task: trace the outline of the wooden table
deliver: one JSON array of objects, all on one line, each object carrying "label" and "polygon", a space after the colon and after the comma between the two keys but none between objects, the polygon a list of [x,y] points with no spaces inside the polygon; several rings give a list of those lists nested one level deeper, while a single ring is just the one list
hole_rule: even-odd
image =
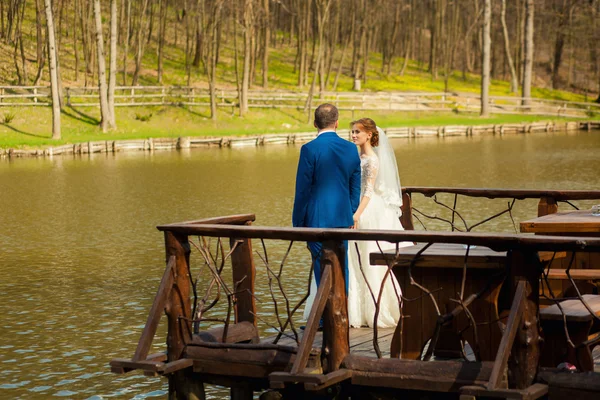
[{"label": "wooden table", "polygon": [[[498,299],[507,261],[507,253],[494,251],[486,247],[477,246],[470,249],[467,264],[467,272],[463,297],[465,299],[489,285],[488,290],[468,307],[478,325],[479,351],[482,361],[494,360],[502,335],[498,312]],[[371,264],[378,265],[394,264],[393,271],[402,288],[404,297],[413,300],[404,302],[403,307],[404,320],[402,329],[401,354],[403,358],[418,359],[424,346],[433,335],[438,317],[434,303],[422,290],[410,283],[409,268],[410,263],[424,244],[419,244],[409,247],[401,248],[397,259],[394,250],[370,254]],[[436,243],[429,247],[417,260],[412,271],[412,276],[417,283],[432,291],[441,315],[447,314],[459,305],[451,299],[458,299],[462,284],[466,247],[461,244],[446,244]],[[474,349],[476,345],[474,329],[469,327],[468,317],[462,312],[443,329],[437,348],[452,350],[460,349],[459,331],[463,331],[462,336]],[[392,346],[400,346],[400,333],[396,332],[396,343],[392,342]],[[444,354],[436,351],[437,357]]]},{"label": "wooden table", "polygon": [[600,216],[593,216],[590,210],[576,210],[567,212],[559,212],[524,221],[520,223],[520,228],[521,232],[530,233],[575,236],[600,236]]},{"label": "wooden table", "polygon": [[[600,216],[593,216],[590,210],[573,210],[573,211],[553,213],[544,216],[521,222],[520,227],[521,232],[549,235],[584,236],[600,237]],[[578,270],[582,270],[591,269],[600,270],[600,253],[592,253],[578,252],[572,265],[571,268]],[[560,297],[572,297],[576,294],[573,287],[567,279],[552,285],[556,295]],[[568,268],[571,261],[571,252],[554,263],[551,268],[557,268],[564,269]],[[578,283],[580,291],[584,293],[594,293],[596,285],[595,283],[583,281]],[[582,279],[586,278],[580,273],[576,273]]]}]

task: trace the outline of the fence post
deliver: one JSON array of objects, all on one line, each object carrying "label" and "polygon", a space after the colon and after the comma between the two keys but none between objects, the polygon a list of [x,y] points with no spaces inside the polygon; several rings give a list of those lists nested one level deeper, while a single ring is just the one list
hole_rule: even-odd
[{"label": "fence post", "polygon": [[70,88],[68,87],[66,87],[66,98],[67,106],[71,107],[71,101]]},{"label": "fence post", "polygon": [[0,103],[4,102],[3,101],[4,95],[5,91],[4,93],[4,88],[2,88],[4,87],[0,88]]},{"label": "fence post", "polygon": [[37,91],[37,87],[34,87],[33,89],[34,99],[34,103],[37,103],[38,102],[37,95],[38,94]]},{"label": "fence post", "polygon": [[135,101],[134,97],[135,95],[135,89],[132,87],[130,90],[131,101],[129,102],[134,103]]}]

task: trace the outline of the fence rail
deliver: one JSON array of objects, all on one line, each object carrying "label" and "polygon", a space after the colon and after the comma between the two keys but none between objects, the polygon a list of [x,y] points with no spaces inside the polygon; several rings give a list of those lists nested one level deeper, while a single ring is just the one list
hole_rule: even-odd
[{"label": "fence rail", "polygon": [[[343,111],[371,111],[384,110],[414,112],[446,111],[480,112],[479,95],[467,93],[443,92],[382,92],[368,93],[346,92],[324,92],[314,96],[314,101],[330,101]],[[180,86],[122,86],[115,89],[115,107],[176,105],[195,106],[207,106],[211,103],[208,89]],[[564,117],[586,117],[600,112],[600,104],[589,102],[576,102],[546,99],[503,96],[490,96],[491,113],[559,116]],[[28,106],[47,105],[51,102],[50,88],[46,86],[0,86],[0,106]],[[307,93],[287,91],[273,91],[251,90],[248,99],[250,108],[303,108],[307,98]],[[63,92],[66,106],[93,107],[99,106],[98,101],[90,101],[98,97],[98,87],[65,87]],[[225,89],[216,91],[217,107],[235,109],[238,105],[238,91]],[[528,100],[530,104],[526,105],[522,104],[523,100]]]}]

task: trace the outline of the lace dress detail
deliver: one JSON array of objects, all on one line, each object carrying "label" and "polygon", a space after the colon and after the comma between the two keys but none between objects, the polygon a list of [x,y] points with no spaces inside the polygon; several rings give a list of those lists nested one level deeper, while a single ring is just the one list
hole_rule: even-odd
[{"label": "lace dress detail", "polygon": [[367,197],[372,198],[373,196],[377,175],[379,168],[379,160],[376,154],[371,155],[361,155],[361,197]]}]

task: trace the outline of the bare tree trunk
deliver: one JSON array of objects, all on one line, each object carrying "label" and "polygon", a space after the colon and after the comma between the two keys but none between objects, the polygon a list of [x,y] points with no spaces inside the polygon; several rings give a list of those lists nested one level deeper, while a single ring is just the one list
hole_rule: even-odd
[{"label": "bare tree trunk", "polygon": [[221,8],[223,4],[223,0],[217,0],[213,3],[207,30],[207,34],[203,35],[209,40],[206,41],[208,48],[206,49],[207,59],[205,63],[207,67],[210,97],[211,117],[213,121],[217,121],[217,110],[216,87],[216,70],[218,26],[220,22],[220,16]]},{"label": "bare tree trunk", "polygon": [[325,23],[327,22],[329,15],[329,10],[332,0],[316,0],[317,16],[317,24],[319,43],[317,54],[316,65],[312,81],[305,106],[305,111],[308,115],[308,122],[310,122],[311,116],[312,100],[316,84],[317,77],[319,73],[318,69],[321,63],[324,44],[323,45],[324,29]]},{"label": "bare tree trunk", "polygon": [[110,21],[110,61],[109,74],[108,93],[107,97],[108,103],[109,118],[108,125],[109,129],[116,129],[115,98],[116,79],[117,71],[117,42],[118,38],[117,19],[117,0],[111,0],[110,5],[111,18]]},{"label": "bare tree trunk", "polygon": [[526,8],[525,37],[525,50],[523,74],[522,93],[522,105],[530,105],[531,90],[534,49],[534,44],[533,40],[534,36],[534,0],[526,0],[525,6]]},{"label": "bare tree trunk", "polygon": [[167,9],[168,5],[167,0],[160,0],[160,8],[159,13],[160,17],[159,26],[158,49],[157,79],[159,84],[162,84],[163,72],[163,66],[164,48],[166,31]]},{"label": "bare tree trunk", "polygon": [[505,54],[510,71],[511,79],[511,92],[515,94],[518,90],[517,72],[516,72],[514,63],[511,55],[510,46],[509,36],[506,21],[506,0],[502,0],[501,16],[502,30],[503,28],[504,46]]},{"label": "bare tree trunk", "polygon": [[122,38],[124,43],[123,58],[122,83],[124,85],[126,85],[127,79],[127,58],[129,49],[129,45],[131,24],[131,0],[123,0],[127,2],[126,13],[125,21],[126,19],[125,34],[123,38]]},{"label": "bare tree trunk", "polygon": [[240,115],[243,116],[248,110],[248,96],[250,76],[250,63],[252,56],[252,47],[253,25],[254,16],[253,7],[253,0],[245,0],[243,19],[244,25],[244,55],[242,79],[241,104],[240,105]]},{"label": "bare tree trunk", "polygon": [[268,72],[269,50],[270,28],[271,20],[270,16],[269,3],[270,0],[263,0],[263,5],[265,17],[264,25],[263,38],[263,51],[262,70],[263,80],[262,84],[263,88],[268,88]]},{"label": "bare tree trunk", "polygon": [[75,60],[74,71],[75,69],[75,81],[78,82],[79,78],[79,62],[78,39],[78,35],[77,22],[78,12],[79,0],[74,0],[73,24],[73,48]]},{"label": "bare tree trunk", "polygon": [[[36,78],[34,81],[34,86],[37,85],[40,75],[45,63],[45,48],[44,44],[45,40],[43,36],[43,9],[41,4],[41,0],[35,0],[36,10],[36,61],[38,69],[38,73]],[[76,31],[76,29],[73,30]]]},{"label": "bare tree trunk", "polygon": [[57,68],[56,50],[54,25],[51,0],[45,0],[46,20],[47,23],[48,39],[49,63],[51,86],[53,123],[52,134],[52,139],[61,139],[61,124],[60,120],[61,116],[60,97],[58,91],[59,90]]},{"label": "bare tree trunk", "polygon": [[569,16],[570,12],[569,10],[573,5],[567,2],[567,0],[563,0],[563,5],[560,13],[559,22],[556,27],[556,38],[554,46],[554,50],[552,74],[552,86],[555,90],[559,85],[559,72],[562,60],[563,51],[565,43],[565,31],[569,23]]},{"label": "bare tree trunk", "polygon": [[28,80],[26,59],[23,45],[22,24],[24,18],[25,4],[25,0],[17,1],[16,14],[15,40],[14,45],[14,51],[13,60],[15,64],[18,81],[18,85],[25,85]]},{"label": "bare tree trunk", "polygon": [[339,79],[339,77],[341,74],[345,57],[347,50],[348,47],[352,39],[352,36],[349,36],[344,46],[338,66],[335,77],[332,90],[336,91]]},{"label": "bare tree trunk", "polygon": [[98,76],[101,117],[100,125],[103,132],[107,132],[108,128],[109,118],[108,97],[106,81],[106,71],[102,25],[102,21],[100,4],[100,0],[94,0],[94,10],[96,34],[97,57],[98,61]]},{"label": "bare tree trunk", "polygon": [[141,64],[144,53],[145,47],[145,34],[148,29],[149,20],[146,16],[149,0],[144,0],[143,5],[141,11],[138,30],[137,35],[137,43],[135,61],[135,68],[134,73],[132,79],[132,86],[136,86],[138,83],[139,75],[141,71]]},{"label": "bare tree trunk", "polygon": [[[199,67],[202,56],[203,50],[203,43],[202,30],[204,29],[203,24],[202,18],[204,3],[199,0],[196,3],[195,34],[195,53],[194,58],[192,64],[195,67]],[[209,25],[210,23],[213,21],[209,21]]]},{"label": "bare tree trunk", "polygon": [[238,103],[240,116],[244,115],[241,108],[242,98],[242,93],[240,76],[239,71],[238,43],[237,31],[238,19],[238,8],[234,7],[232,14],[233,22],[233,29],[234,51],[234,66],[235,70],[236,86],[238,98]]},{"label": "bare tree trunk", "polygon": [[4,2],[2,1],[0,1],[0,38],[5,38],[5,32],[4,13]]},{"label": "bare tree trunk", "polygon": [[490,75],[490,62],[491,40],[490,34],[491,22],[491,0],[485,0],[484,5],[483,36],[482,63],[481,98],[481,110],[480,115],[483,117],[489,117],[489,97]]}]

